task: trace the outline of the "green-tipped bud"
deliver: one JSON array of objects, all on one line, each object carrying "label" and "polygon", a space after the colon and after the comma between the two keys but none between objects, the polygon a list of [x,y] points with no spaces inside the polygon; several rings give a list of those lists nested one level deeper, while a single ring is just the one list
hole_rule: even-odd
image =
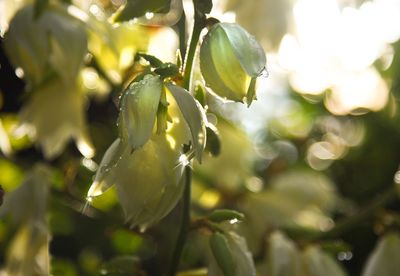
[{"label": "green-tipped bud", "polygon": [[211,235],[209,241],[210,247],[212,251],[214,257],[219,267],[223,272],[224,276],[235,276],[235,264],[230,247],[229,248],[228,242],[224,235],[220,233],[216,232]]},{"label": "green-tipped bud", "polygon": [[255,96],[255,84],[256,78],[262,74],[265,69],[266,61],[266,57],[261,45],[257,42],[253,36],[237,24],[229,23],[218,23],[213,26],[205,37],[200,50],[200,65],[202,74],[206,83],[213,91],[219,97],[234,101],[241,102],[246,98],[247,104],[250,105]]},{"label": "green-tipped bud", "polygon": [[234,210],[226,209],[220,209],[213,211],[208,217],[208,219],[214,222],[218,222],[217,223],[225,221],[234,221],[232,222],[240,221],[244,220],[244,214],[241,213]]},{"label": "green-tipped bud", "polygon": [[121,99],[119,121],[118,125],[121,139],[125,144],[127,141],[134,150],[144,145],[150,138],[152,134],[157,115],[158,108],[162,91],[162,82],[159,76],[147,75],[141,81],[132,83],[124,94]]},{"label": "green-tipped bud", "polygon": [[224,276],[229,275],[240,276],[244,275],[249,276],[255,276],[256,274],[255,266],[253,261],[252,256],[247,247],[246,241],[244,239],[233,232],[223,233],[225,234],[217,233],[213,234],[210,238],[210,246],[212,250],[214,258],[211,261],[208,271],[208,275],[213,276]]}]

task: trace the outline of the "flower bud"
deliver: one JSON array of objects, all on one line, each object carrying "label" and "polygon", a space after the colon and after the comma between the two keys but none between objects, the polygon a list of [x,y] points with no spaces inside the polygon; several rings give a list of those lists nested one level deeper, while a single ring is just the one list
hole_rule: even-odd
[{"label": "flower bud", "polygon": [[217,96],[233,101],[242,102],[245,97],[249,106],[255,97],[255,82],[257,77],[265,70],[266,60],[265,54],[260,44],[245,30],[237,24],[229,23],[216,23],[210,30],[204,39],[200,49],[200,65],[201,71],[207,86],[209,86]]},{"label": "flower bud", "polygon": [[[208,276],[225,276],[229,275],[240,276],[244,275],[255,276],[256,272],[252,256],[247,247],[245,239],[233,232],[221,234],[213,234],[210,238],[210,244],[214,257],[211,261],[208,272]],[[234,270],[229,268],[229,267],[234,268]]]},{"label": "flower bud", "polygon": [[232,253],[227,240],[223,234],[216,232],[218,233],[213,233],[210,237],[209,242],[213,255],[219,267],[223,272],[225,276],[234,276],[235,274],[235,263],[232,256]]}]

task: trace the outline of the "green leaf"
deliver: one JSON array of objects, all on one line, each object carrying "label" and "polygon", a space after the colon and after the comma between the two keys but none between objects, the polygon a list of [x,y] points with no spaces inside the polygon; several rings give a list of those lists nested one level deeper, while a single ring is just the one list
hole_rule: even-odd
[{"label": "green leaf", "polygon": [[214,210],[208,217],[208,219],[214,222],[218,222],[217,223],[225,221],[236,220],[241,221],[245,219],[244,214],[241,213],[234,210],[226,209],[217,209],[219,210]]},{"label": "green leaf", "polygon": [[118,11],[115,17],[114,22],[118,22],[130,20],[139,17],[144,16],[147,12],[158,13],[167,13],[170,9],[171,0],[150,0],[152,1],[144,0],[128,0],[125,6],[123,6],[122,10]]},{"label": "green leaf", "polygon": [[133,256],[124,255],[115,257],[106,263],[101,266],[100,273],[102,275],[110,276],[115,275],[142,275],[142,272],[140,268],[140,261],[137,257]]},{"label": "green leaf", "polygon": [[136,56],[140,58],[140,57],[144,59],[149,62],[152,67],[161,67],[163,64],[163,62],[157,58],[155,56],[142,53],[137,53]]},{"label": "green leaf", "polygon": [[202,159],[202,154],[204,150],[206,142],[206,136],[205,115],[202,107],[193,97],[188,91],[181,87],[169,84],[166,84],[166,86],[171,93],[175,99],[190,129],[192,137],[192,141],[196,156],[196,157],[200,163]]},{"label": "green leaf", "polygon": [[162,82],[159,76],[147,75],[140,81],[131,83],[121,98],[119,119],[118,120],[118,124],[120,135],[122,142],[129,143],[132,149],[136,149],[144,145],[149,139],[152,134],[156,118],[162,90]]},{"label": "green leaf", "polygon": [[221,269],[225,276],[235,276],[235,264],[230,247],[229,248],[228,242],[224,235],[218,232],[211,234],[209,239],[209,243],[214,257],[220,269]]},{"label": "green leaf", "polygon": [[369,257],[363,271],[362,276],[373,276],[377,275],[382,276],[391,276],[399,274],[400,254],[400,237],[398,233],[390,233],[382,237],[373,251]]},{"label": "green leaf", "polygon": [[163,78],[165,78],[175,76],[179,74],[179,69],[175,64],[171,63],[165,63],[163,64],[154,70],[154,74],[155,73],[159,75]]},{"label": "green leaf", "polygon": [[47,6],[49,2],[49,0],[35,0],[34,5],[34,19],[35,19],[39,18],[41,14],[42,14],[44,10]]},{"label": "green leaf", "polygon": [[143,242],[143,237],[131,231],[129,231],[125,229],[117,229],[112,235],[111,241],[113,246],[117,251],[118,252],[122,254],[130,254],[137,253],[138,249],[142,246],[143,246],[144,240]]},{"label": "green leaf", "polygon": [[195,86],[194,95],[195,99],[204,107],[207,103],[206,98],[206,93],[202,86],[203,85],[197,85]]}]

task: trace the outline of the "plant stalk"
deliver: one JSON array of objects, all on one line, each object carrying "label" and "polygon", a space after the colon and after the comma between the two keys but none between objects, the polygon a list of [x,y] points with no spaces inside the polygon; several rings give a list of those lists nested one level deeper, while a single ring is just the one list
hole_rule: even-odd
[{"label": "plant stalk", "polygon": [[195,10],[193,30],[191,36],[190,42],[186,57],[184,66],[183,87],[184,88],[189,91],[191,82],[192,74],[192,70],[195,56],[197,47],[201,32],[205,25],[206,20],[204,15],[200,14]]},{"label": "plant stalk", "polygon": [[[181,257],[190,227],[191,192],[191,188],[192,170],[190,166],[186,166],[185,171],[185,184],[183,198],[182,197],[183,204],[182,219],[179,232],[173,253],[169,271],[167,275],[170,276],[174,276],[178,268]],[[197,47],[201,32],[205,25],[206,20],[205,15],[197,11],[194,4],[194,21],[193,28],[188,49],[186,53],[184,65],[183,82],[183,88],[189,91],[192,77],[192,70]],[[180,30],[181,33],[183,30]]]},{"label": "plant stalk", "polygon": [[185,166],[185,184],[183,198],[183,207],[182,220],[178,236],[172,257],[172,261],[171,262],[169,271],[167,275],[170,276],[174,276],[178,268],[181,256],[186,240],[189,231],[190,223],[190,217],[191,195],[191,186],[192,170],[190,166]]}]

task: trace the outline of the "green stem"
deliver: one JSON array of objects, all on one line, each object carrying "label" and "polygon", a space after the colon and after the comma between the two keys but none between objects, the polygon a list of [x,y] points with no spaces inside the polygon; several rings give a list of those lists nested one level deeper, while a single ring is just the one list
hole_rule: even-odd
[{"label": "green stem", "polygon": [[185,169],[185,184],[183,198],[183,204],[182,209],[183,207],[182,221],[177,239],[175,248],[173,253],[169,271],[167,275],[170,276],[174,276],[178,268],[181,256],[187,237],[189,231],[190,223],[190,216],[191,194],[191,186],[192,170],[189,165]]},{"label": "green stem", "polygon": [[363,221],[367,219],[373,215],[378,209],[383,207],[392,202],[397,198],[397,194],[395,186],[391,187],[378,196],[365,208],[356,214],[345,219],[339,222],[335,227],[328,231],[318,235],[312,239],[325,239],[336,238],[349,231],[358,225]]},{"label": "green stem", "polygon": [[116,85],[110,78],[107,74],[99,64],[95,56],[94,57],[93,53],[89,64],[88,65],[95,69],[100,77],[101,77],[113,88],[117,87],[116,86]]},{"label": "green stem", "polygon": [[[185,169],[185,184],[183,197],[182,202],[183,200],[183,209],[181,225],[175,247],[173,252],[171,264],[167,276],[174,276],[178,268],[181,257],[188,233],[190,229],[190,220],[191,198],[191,187],[192,171],[189,165]],[[194,6],[194,23],[189,46],[185,59],[183,81],[183,87],[187,90],[189,90],[192,76],[192,70],[197,47],[198,42],[200,37],[200,33],[205,26],[206,19],[204,14],[198,12]]]},{"label": "green stem", "polygon": [[206,21],[204,15],[199,14],[195,9],[195,13],[193,29],[190,41],[189,48],[187,52],[184,69],[183,86],[188,91],[190,87],[190,83],[192,75],[192,69],[198,43],[202,29],[206,26],[205,23]]}]

